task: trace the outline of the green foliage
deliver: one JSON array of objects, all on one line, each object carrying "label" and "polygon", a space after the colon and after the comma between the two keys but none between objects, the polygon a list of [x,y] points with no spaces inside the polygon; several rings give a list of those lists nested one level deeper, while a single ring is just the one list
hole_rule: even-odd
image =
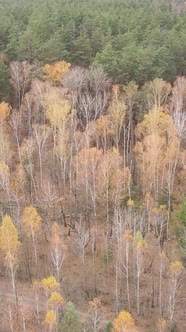
[{"label": "green foliage", "polygon": [[0,102],[2,99],[7,100],[8,100],[9,90],[9,73],[8,66],[5,64],[0,60]]},{"label": "green foliage", "polygon": [[166,205],[164,206],[168,207],[168,203],[170,198],[170,206],[171,204],[170,208],[172,209],[172,204],[174,203],[175,199],[174,195],[172,194],[171,194],[169,199],[169,195],[168,188],[164,187],[165,188],[161,188],[158,194],[158,202],[159,206],[162,205]]},{"label": "green foliage", "polygon": [[35,59],[41,60],[46,63],[54,61],[65,60],[75,65],[88,66],[92,64],[102,65],[111,76],[119,83],[125,84],[134,79],[138,84],[142,84],[147,80],[151,80],[156,77],[161,77],[166,80],[173,80],[178,75],[185,75],[186,67],[185,55],[186,51],[186,41],[185,36],[186,32],[185,15],[176,15],[167,4],[168,0],[157,1],[117,0],[74,1],[60,0],[39,1],[33,0],[6,1],[0,0],[0,51],[6,51],[10,60],[26,60],[31,62]]},{"label": "green foliage", "polygon": [[181,226],[186,227],[186,198],[183,198],[182,203],[180,204],[178,212],[177,211],[176,216],[179,221]]},{"label": "green foliage", "polygon": [[109,321],[106,326],[105,328],[105,332],[111,332],[113,328],[113,323],[110,321]]},{"label": "green foliage", "polygon": [[171,327],[170,332],[178,332],[178,327],[176,322],[173,322]]},{"label": "green foliage", "polygon": [[157,328],[155,327],[151,327],[147,329],[146,332],[158,332]]},{"label": "green foliage", "polygon": [[184,197],[181,204],[180,205],[178,210],[176,214],[176,219],[177,219],[179,224],[175,227],[175,231],[177,239],[178,240],[181,252],[185,257],[186,253],[186,197]]},{"label": "green foliage", "polygon": [[61,321],[60,326],[60,331],[65,332],[80,332],[81,330],[81,323],[76,310],[72,302],[68,302],[66,307],[66,311],[64,316]]},{"label": "green foliage", "polygon": [[103,260],[104,264],[108,267],[109,263],[112,261],[113,253],[113,246],[110,244],[109,243],[106,249],[105,247],[105,250],[103,254]]}]

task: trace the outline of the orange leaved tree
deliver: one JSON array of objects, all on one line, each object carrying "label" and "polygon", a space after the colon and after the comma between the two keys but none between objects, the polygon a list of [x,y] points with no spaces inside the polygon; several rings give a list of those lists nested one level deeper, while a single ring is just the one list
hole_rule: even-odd
[{"label": "orange leaved tree", "polygon": [[124,310],[120,312],[114,321],[114,332],[124,332],[135,331],[135,324],[133,319],[130,313]]},{"label": "orange leaved tree", "polygon": [[68,72],[71,65],[71,64],[63,60],[64,61],[59,61],[55,63],[52,65],[46,64],[43,69],[44,69],[45,77],[47,79],[53,80],[51,81],[55,83],[56,83],[60,81],[64,74],[66,74]]}]

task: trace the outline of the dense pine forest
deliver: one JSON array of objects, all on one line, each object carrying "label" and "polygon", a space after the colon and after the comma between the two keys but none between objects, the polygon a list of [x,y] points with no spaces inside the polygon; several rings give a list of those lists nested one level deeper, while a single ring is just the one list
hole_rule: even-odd
[{"label": "dense pine forest", "polygon": [[186,246],[186,5],[185,1],[148,0],[0,0],[0,300],[0,331],[7,332],[184,332],[186,328],[186,290],[185,286]]},{"label": "dense pine forest", "polygon": [[[9,0],[0,0],[0,51],[6,53],[8,61],[25,60],[31,63],[38,61],[49,63],[60,60],[65,60],[75,65],[86,67],[93,65],[102,65],[109,75],[113,78],[115,83],[127,84],[132,80],[141,85],[157,77],[173,82],[178,75],[185,75],[186,67],[185,61],[186,47],[186,39],[185,4],[181,1],[157,0],[83,0]],[[0,73],[6,73],[6,69],[1,62]],[[1,77],[0,88],[4,81]]]}]

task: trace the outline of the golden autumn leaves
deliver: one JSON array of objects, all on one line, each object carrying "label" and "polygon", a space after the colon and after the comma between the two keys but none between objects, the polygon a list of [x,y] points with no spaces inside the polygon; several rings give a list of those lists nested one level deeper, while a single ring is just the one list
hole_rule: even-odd
[{"label": "golden autumn leaves", "polygon": [[[1,253],[4,263],[9,270],[11,275],[11,281],[16,301],[15,273],[17,266],[19,263],[19,259],[21,244],[18,237],[18,231],[9,216],[5,216],[2,221],[2,225],[0,227],[0,247]],[[44,291],[46,302],[46,313],[43,322],[44,325],[48,326],[51,332],[58,322],[60,309],[64,304],[64,299],[59,290],[60,284],[53,275],[48,277],[44,278],[39,282],[37,281],[33,283],[33,288],[38,287]],[[137,331],[134,321],[130,313],[124,310],[122,310],[113,322],[113,332],[132,332]],[[31,236],[31,228],[35,228],[35,232],[39,230],[41,225],[41,219],[36,210],[32,207],[26,207],[23,216],[23,226],[28,234],[28,236]],[[171,262],[169,267],[170,271],[170,279],[171,293],[174,289],[174,292],[170,294],[171,296],[171,301],[175,301],[175,294],[178,283],[179,277],[183,269],[183,265],[180,261],[176,260]],[[89,305],[89,314],[92,320],[96,320],[96,322],[100,322],[101,318],[100,314],[101,304],[99,299],[94,299]],[[138,249],[141,253],[147,246],[146,242],[143,238],[140,233],[136,233],[133,241],[137,251]],[[164,318],[158,319],[158,327],[159,331],[163,331],[167,323]],[[131,239],[131,235],[126,232],[126,239]],[[30,217],[28,214],[29,210]]]},{"label": "golden autumn leaves", "polygon": [[3,102],[0,103],[0,123],[2,124],[6,119],[9,115],[11,110],[11,106],[7,103],[3,101]]},{"label": "golden autumn leaves", "polygon": [[47,302],[47,310],[44,321],[44,324],[49,326],[50,330],[52,331],[53,327],[58,323],[59,317],[59,311],[60,307],[64,304],[64,300],[59,291],[58,290],[60,285],[57,281],[54,276],[50,276],[42,279],[40,283],[46,294]]},{"label": "golden autumn leaves", "polygon": [[[17,296],[16,283],[16,271],[20,261],[21,255],[21,242],[19,239],[18,231],[16,227],[9,216],[6,215],[3,219],[0,228],[0,253],[2,257],[4,264],[9,272],[12,285],[13,294],[15,299],[16,304],[18,300]],[[64,302],[64,300],[59,291],[59,287],[60,285],[57,281],[54,276],[50,276],[42,279],[39,284],[36,280],[33,284],[33,288],[38,292],[39,288],[43,289],[45,293],[46,299],[46,304],[47,310],[45,318],[44,323],[52,328],[53,326],[57,324],[58,318],[59,320],[58,313],[59,309]],[[22,218],[23,222],[22,226],[25,236],[31,237],[33,241],[33,245],[36,246],[36,236],[41,227],[41,218],[38,214],[35,208],[31,206],[25,208]],[[34,252],[36,249],[34,246]]]},{"label": "golden autumn leaves", "polygon": [[[5,265],[8,269],[10,273],[11,280],[13,292],[16,299],[16,271],[19,264],[21,252],[21,242],[19,239],[19,235],[18,230],[12,221],[10,216],[6,215],[2,220],[2,224],[0,227],[0,244],[1,254]],[[22,226],[23,232],[27,237],[32,237],[34,245],[34,252],[36,249],[36,245],[35,240],[36,234],[40,226],[41,217],[37,213],[36,209],[32,207],[26,207],[24,211],[22,220],[23,220]]]},{"label": "golden autumn leaves", "polygon": [[124,310],[123,311],[122,310],[114,321],[114,332],[124,332],[134,331],[132,332],[138,331],[135,328],[135,324],[131,314],[128,312]]},{"label": "golden autumn leaves", "polygon": [[8,265],[10,262],[15,263],[19,262],[18,261],[18,251],[20,247],[21,243],[18,239],[18,232],[16,228],[12,222],[10,217],[6,215],[3,219],[2,221],[2,225],[0,227],[0,242],[1,254],[3,255],[5,263]]},{"label": "golden autumn leaves", "polygon": [[[107,226],[108,235],[116,231],[117,226],[113,225],[113,211],[127,210],[126,220],[130,220],[122,235],[126,245],[124,249],[126,260],[124,268],[129,282],[127,255],[127,243],[133,242],[133,253],[136,257],[134,263],[139,271],[137,295],[139,295],[140,274],[143,270],[140,265],[143,258],[146,246],[146,242],[136,227],[133,233],[133,212],[137,210],[149,215],[141,223],[140,230],[149,235],[152,230],[161,245],[163,231],[165,227],[168,204],[158,204],[158,195],[162,187],[168,186],[170,197],[172,190],[177,160],[179,156],[179,139],[175,125],[170,113],[166,107],[159,107],[167,97],[168,89],[162,90],[166,97],[161,97],[157,85],[163,83],[158,81],[150,84],[149,99],[150,110],[136,126],[134,140],[132,141],[132,129],[134,132],[133,105],[138,88],[134,83],[125,89],[114,85],[110,91],[109,100],[107,109],[93,116],[90,114],[85,118],[76,106],[77,112],[72,109],[72,101],[69,97],[70,92],[65,92],[58,85],[54,68],[50,67],[48,71],[52,85],[46,84],[46,90],[40,90],[43,104],[39,104],[43,113],[42,121],[34,120],[29,123],[29,134],[27,139],[21,143],[20,152],[20,167],[26,176],[30,174],[30,199],[41,208],[44,224],[35,208],[31,206],[26,208],[23,212],[19,227],[24,235],[24,243],[29,244],[28,262],[30,260],[31,273],[39,280],[41,271],[39,263],[42,262],[37,241],[45,226],[47,239],[49,232],[53,233],[50,242],[50,258],[53,265],[55,278],[59,283],[63,278],[62,266],[66,251],[59,229],[59,224],[52,224],[57,214],[49,215],[52,209],[57,210],[61,202],[61,222],[66,224],[66,216],[74,219],[74,210],[78,218],[77,210],[84,223],[89,224],[90,231],[96,230],[97,225],[104,221]],[[7,159],[0,157],[0,184],[2,191],[5,191],[10,202],[17,188],[17,184],[11,172],[11,166]],[[43,288],[48,295],[46,295],[48,308],[45,319],[45,323],[51,330],[58,320],[52,306],[57,302],[56,306],[61,303],[61,298],[56,289],[46,291],[48,286],[44,285],[47,281],[43,280]],[[10,111],[8,104],[2,104],[2,110],[1,133],[6,130],[5,123]],[[123,322],[121,326],[116,322],[115,329],[122,330],[127,328],[125,320],[130,318],[123,311],[118,320]],[[181,271],[179,264],[175,262],[175,266],[171,266],[171,283],[177,280],[177,271]],[[136,199],[132,187],[132,182],[136,175],[141,197]],[[16,265],[10,265],[13,280],[19,260],[18,254]],[[60,187],[58,194],[52,182],[54,174]],[[130,312],[130,294],[128,290],[128,309]],[[47,168],[54,172],[50,180]],[[20,253],[21,244],[19,244],[14,251]],[[12,256],[8,254],[9,262],[13,263]],[[139,313],[140,296],[136,307]],[[132,167],[135,161],[135,176]],[[51,158],[50,165],[47,160],[48,156]],[[93,235],[96,244],[96,231]],[[11,203],[7,209],[11,212]],[[37,180],[40,170],[40,181]],[[170,301],[174,301],[174,293]],[[21,197],[18,192],[17,200]],[[21,211],[25,207],[20,205]],[[35,270],[33,259],[35,257]],[[122,308],[118,306],[118,311]]]},{"label": "golden autumn leaves", "polygon": [[37,294],[36,297],[36,301],[40,300],[39,299],[39,295],[40,291],[44,292],[45,296],[45,300],[42,305],[45,310],[45,315],[42,323],[43,327],[48,327],[49,331],[53,331],[53,328],[58,324],[59,318],[59,312],[63,306],[65,301],[63,297],[60,292],[60,285],[57,281],[55,277],[52,275],[42,279],[41,281],[35,280],[32,285],[33,291]]},{"label": "golden autumn leaves", "polygon": [[144,120],[137,125],[136,132],[137,142],[134,149],[136,155],[137,167],[142,188],[144,194],[147,192],[151,192],[156,200],[157,200],[160,187],[164,187],[171,184],[167,182],[173,180],[174,172],[174,166],[178,156],[179,148],[179,139],[173,121],[169,115],[163,112],[163,110],[156,107],[154,107],[148,114],[144,115]]},{"label": "golden autumn leaves", "polygon": [[55,83],[59,82],[61,79],[63,75],[67,73],[71,65],[70,63],[63,61],[59,61],[52,65],[46,64],[43,69],[45,73],[45,78],[48,79],[52,80]]}]

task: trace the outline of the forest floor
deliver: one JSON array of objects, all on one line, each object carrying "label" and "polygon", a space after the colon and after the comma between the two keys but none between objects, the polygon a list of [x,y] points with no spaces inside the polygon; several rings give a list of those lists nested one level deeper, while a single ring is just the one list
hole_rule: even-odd
[{"label": "forest floor", "polygon": [[[104,228],[100,225],[97,236],[96,274],[94,275],[92,252],[92,247],[91,242],[86,249],[86,265],[87,285],[85,285],[82,261],[81,256],[77,254],[75,245],[76,237],[75,233],[71,232],[70,238],[67,234],[67,228],[62,238],[66,247],[66,258],[64,262],[61,286],[61,292],[66,302],[71,301],[74,303],[82,322],[88,318],[89,302],[95,297],[100,298],[102,309],[102,323],[99,331],[103,331],[102,327],[104,327],[108,321],[112,321],[116,316],[115,287],[115,260],[112,259],[107,267],[104,259],[105,247],[105,243]],[[134,318],[136,325],[141,332],[152,331],[151,327],[156,325],[158,314],[158,299],[157,292],[158,286],[156,282],[154,286],[156,291],[152,299],[152,293],[154,278],[157,278],[156,264],[158,264],[158,257],[154,257],[153,268],[145,274],[141,281],[141,288],[140,292],[141,300],[141,314],[138,316],[135,309],[135,289],[131,287],[132,308],[131,313]],[[22,278],[17,281],[17,295],[20,303],[23,303],[27,310],[36,311],[36,302],[34,297],[33,290],[30,283],[25,281],[25,272],[18,271]],[[183,274],[182,286],[175,312],[175,320],[178,322],[177,327],[179,332],[184,332],[186,329],[186,274]],[[0,279],[0,303],[3,308],[6,303],[14,303],[14,297],[9,279],[5,277],[6,272],[2,271]],[[52,267],[48,256],[43,259],[48,243],[39,243],[40,260],[40,264],[42,271],[42,276],[48,276],[52,274]],[[155,241],[149,239],[149,243],[148,252],[146,257],[145,266],[149,267],[153,257],[156,253],[155,248],[157,244]],[[120,310],[128,310],[126,300],[125,279],[121,285]],[[38,307],[42,317],[46,311],[46,299],[42,290],[39,294]],[[175,248],[174,239],[165,245],[165,251],[168,260]],[[163,280],[164,284],[168,283],[168,278]],[[95,281],[96,283],[96,291],[95,288]]]}]

